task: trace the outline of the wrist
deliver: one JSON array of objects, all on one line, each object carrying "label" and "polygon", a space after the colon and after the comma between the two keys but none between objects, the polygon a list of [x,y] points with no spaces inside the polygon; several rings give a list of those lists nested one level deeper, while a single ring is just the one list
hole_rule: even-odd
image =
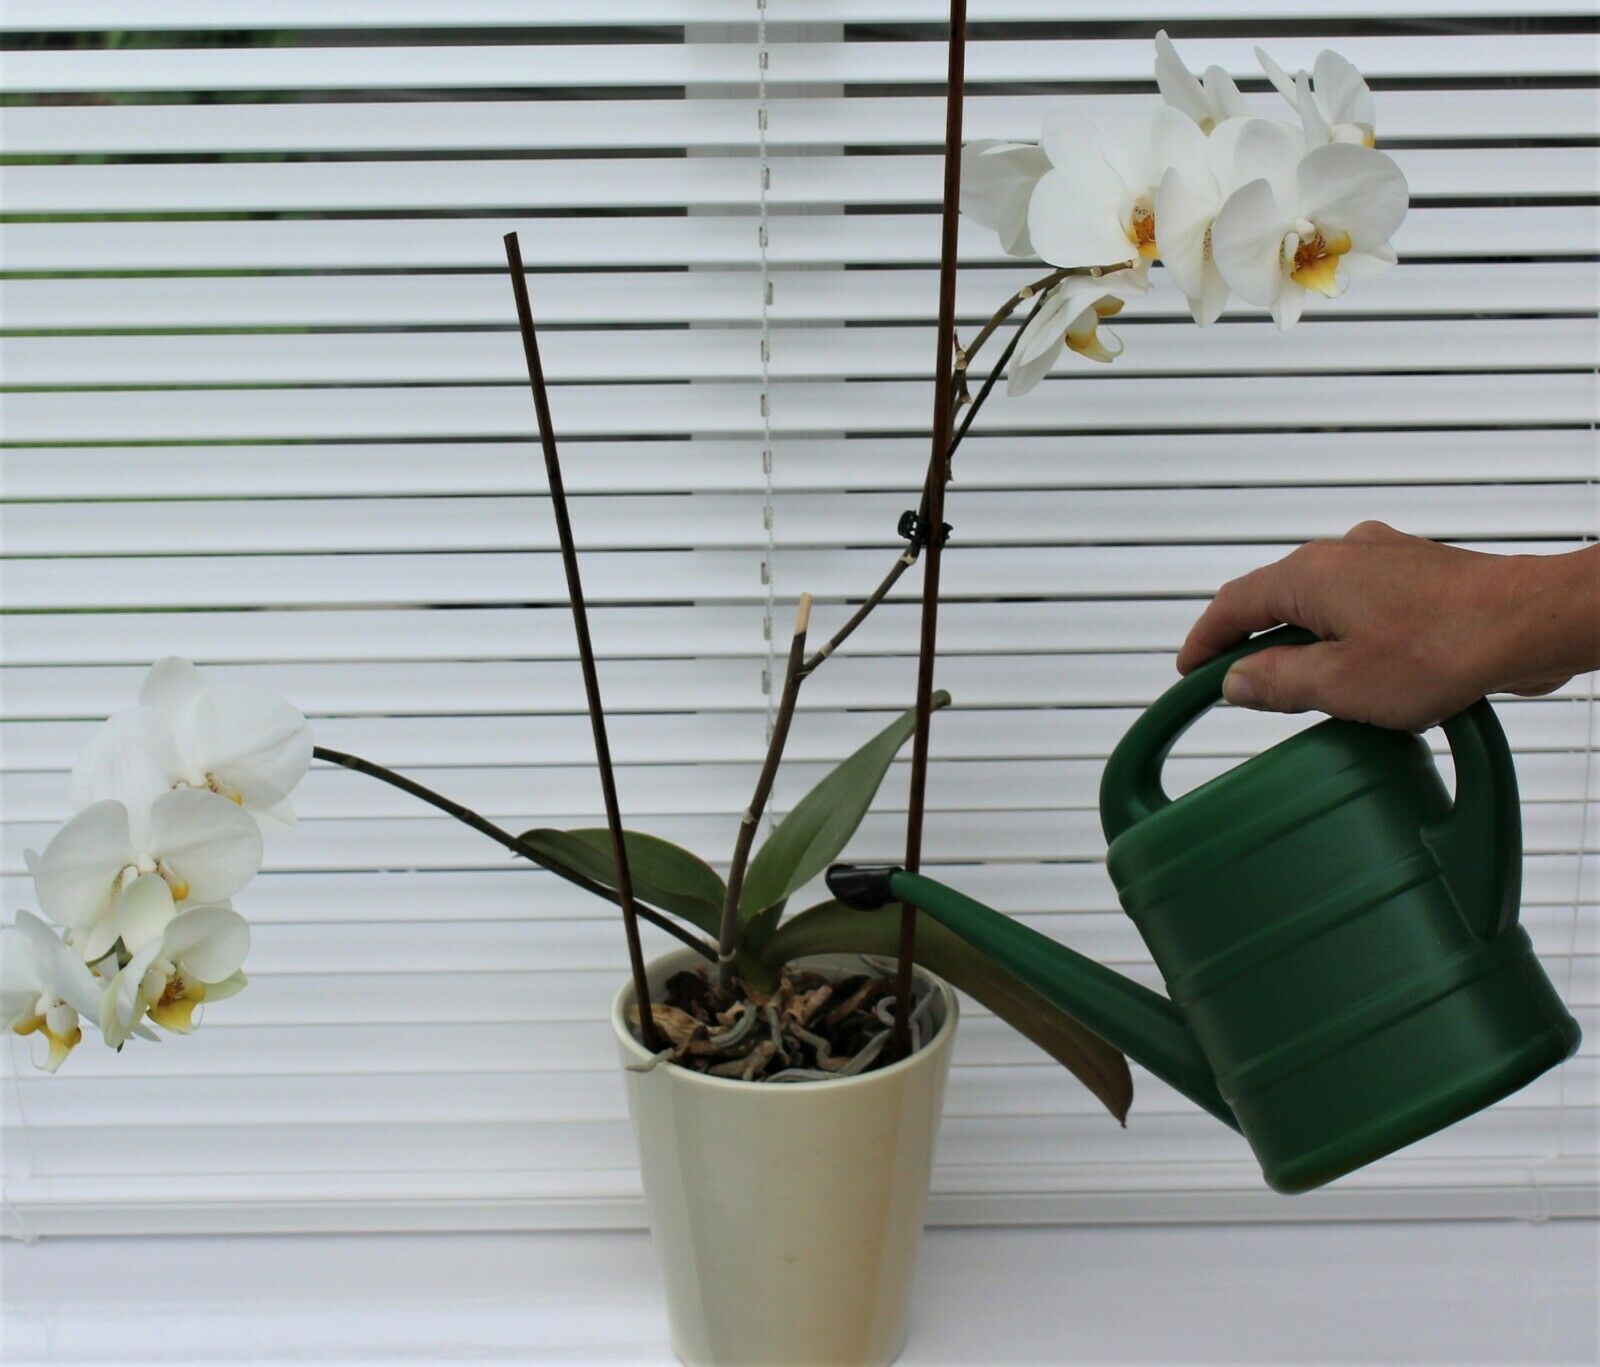
[{"label": "wrist", "polygon": [[1600,667],[1600,546],[1590,546],[1578,551],[1547,555],[1513,556],[1505,582],[1509,593],[1505,606],[1504,650],[1495,670],[1497,689],[1528,679],[1563,680]]}]

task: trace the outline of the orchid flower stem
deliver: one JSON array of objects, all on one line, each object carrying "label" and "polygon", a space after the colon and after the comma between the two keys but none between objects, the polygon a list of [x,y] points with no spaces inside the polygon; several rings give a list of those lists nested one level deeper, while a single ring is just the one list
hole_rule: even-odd
[{"label": "orchid flower stem", "polygon": [[[392,770],[351,754],[318,746],[312,751],[315,758],[379,780],[437,808],[461,823],[487,836],[516,854],[603,899],[618,905],[618,895],[611,889],[550,862],[515,836],[474,811]],[[686,930],[666,915],[635,900],[634,906],[639,915],[709,960],[716,961],[716,952],[712,946]]]},{"label": "orchid flower stem", "polygon": [[[993,315],[964,356],[969,364],[977,349],[1026,300],[1033,298],[1035,302],[1023,324],[1013,335],[988,375],[953,436],[946,454],[948,464],[973,425],[981,409],[1003,374],[1020,341],[1023,331],[1043,306],[1047,290],[1066,276],[1082,272],[1059,270],[1017,292]],[[805,662],[804,673],[808,676],[824,663],[863,622],[873,610],[888,594],[905,571],[917,561],[919,553],[917,546],[910,546],[898,556],[883,579],[839,630]],[[919,512],[926,518],[929,487],[925,480]]]},{"label": "orchid flower stem", "polygon": [[998,328],[1021,304],[1034,297],[1041,297],[1062,280],[1075,272],[1063,267],[1023,287],[1011,296],[991,317],[965,350],[965,358],[969,362]]},{"label": "orchid flower stem", "polygon": [[952,459],[961,442],[971,427],[980,409],[991,393],[1000,377],[1004,374],[1027,326],[1039,312],[1046,300],[1042,293],[1021,326],[1014,333],[980,388],[960,425],[954,434],[947,452],[947,460]]},{"label": "orchid flower stem", "polygon": [[810,594],[802,594],[799,601],[782,693],[776,712],[767,751],[752,798],[742,815],[726,887],[718,950],[718,983],[725,991],[732,989],[732,970],[740,901],[751,847],[761,816],[772,790],[794,713],[800,687],[806,676],[804,651],[811,605]]}]

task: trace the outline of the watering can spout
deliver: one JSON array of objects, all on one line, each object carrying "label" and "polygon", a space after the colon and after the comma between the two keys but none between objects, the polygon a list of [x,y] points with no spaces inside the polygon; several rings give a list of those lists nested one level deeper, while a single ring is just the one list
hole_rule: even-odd
[{"label": "watering can spout", "polygon": [[1178,1009],[1166,998],[1002,914],[938,882],[897,868],[836,865],[827,872],[827,883],[838,900],[859,909],[875,909],[898,901],[912,904],[987,955],[1029,987],[1230,1127],[1239,1128],[1233,1112],[1221,1095],[1209,1063]]}]

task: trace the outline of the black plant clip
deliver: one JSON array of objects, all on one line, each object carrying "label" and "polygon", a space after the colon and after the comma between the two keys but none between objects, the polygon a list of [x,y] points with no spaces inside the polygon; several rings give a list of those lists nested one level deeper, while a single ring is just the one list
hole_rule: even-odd
[{"label": "black plant clip", "polygon": [[[897,534],[908,541],[912,548],[919,550],[930,544],[930,525],[925,517],[916,509],[907,509],[902,515],[897,526]],[[941,547],[946,544],[953,527],[949,522],[942,523]]]}]

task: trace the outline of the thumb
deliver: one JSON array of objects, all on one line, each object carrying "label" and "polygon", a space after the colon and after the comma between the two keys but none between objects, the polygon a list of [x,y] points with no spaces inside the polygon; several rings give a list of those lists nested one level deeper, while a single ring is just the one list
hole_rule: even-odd
[{"label": "thumb", "polygon": [[1341,645],[1335,642],[1320,642],[1302,646],[1284,646],[1267,649],[1241,660],[1231,668],[1224,679],[1223,694],[1228,702],[1250,709],[1289,713],[1328,709],[1334,675],[1341,662]]}]

